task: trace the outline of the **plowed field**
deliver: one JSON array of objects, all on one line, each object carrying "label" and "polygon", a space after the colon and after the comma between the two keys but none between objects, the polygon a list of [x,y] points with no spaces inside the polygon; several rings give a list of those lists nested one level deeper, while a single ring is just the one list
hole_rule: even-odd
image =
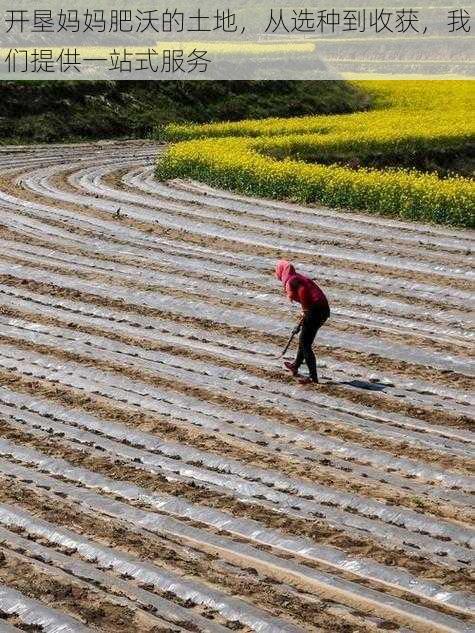
[{"label": "plowed field", "polygon": [[[473,371],[473,232],[242,197],[190,182],[159,183],[152,174],[159,146],[144,141],[63,146],[3,147],[0,159],[0,631],[123,631],[128,633],[256,631],[260,633],[401,631],[436,633],[473,630],[474,600],[470,593],[474,559],[473,500],[473,398],[469,397]],[[280,353],[296,320],[272,274],[275,261],[283,256],[317,279],[331,300],[332,318],[316,337],[321,385],[303,388],[282,371]]]}]

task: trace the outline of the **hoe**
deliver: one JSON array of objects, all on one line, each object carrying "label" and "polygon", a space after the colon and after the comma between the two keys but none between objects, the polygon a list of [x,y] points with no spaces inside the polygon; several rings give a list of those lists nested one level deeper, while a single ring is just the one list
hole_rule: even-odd
[{"label": "hoe", "polygon": [[299,323],[292,331],[291,335],[286,345],[286,346],[281,355],[281,357],[285,356],[295,336],[300,332],[301,328],[301,323]]}]

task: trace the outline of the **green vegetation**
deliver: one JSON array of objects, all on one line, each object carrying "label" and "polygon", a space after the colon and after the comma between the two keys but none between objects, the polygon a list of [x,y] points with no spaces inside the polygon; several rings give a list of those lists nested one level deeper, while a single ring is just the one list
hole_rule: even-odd
[{"label": "green vegetation", "polygon": [[[451,173],[453,166],[464,162],[473,153],[475,126],[471,110],[475,86],[469,81],[446,82],[430,81],[374,81],[355,84],[372,96],[372,111],[341,115],[283,118],[204,125],[169,125],[163,137],[177,141],[159,161],[157,171],[158,178],[187,177],[252,195],[289,199],[302,202],[320,202],[331,206],[368,211],[408,219],[430,221],[468,227],[474,227],[475,185],[472,180]],[[435,169],[438,173],[422,173],[411,168]]]},{"label": "green vegetation", "polygon": [[361,90],[343,82],[235,81],[225,82],[185,81],[155,82],[125,81],[76,81],[60,82],[50,81],[24,82],[2,81],[0,85],[2,112],[0,119],[0,143],[54,142],[112,138],[149,138],[157,128],[174,121],[203,122],[279,116],[302,115],[310,113],[341,113],[364,109],[368,106],[369,98]]}]

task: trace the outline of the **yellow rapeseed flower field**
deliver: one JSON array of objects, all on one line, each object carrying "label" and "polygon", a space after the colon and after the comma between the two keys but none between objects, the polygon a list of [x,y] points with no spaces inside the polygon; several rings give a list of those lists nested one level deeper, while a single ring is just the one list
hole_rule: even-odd
[{"label": "yellow rapeseed flower field", "polygon": [[166,138],[175,142],[159,160],[157,174],[159,178],[188,177],[253,195],[281,198],[304,202],[318,202],[331,206],[368,211],[410,219],[417,219],[470,227],[474,227],[475,185],[472,180],[458,176],[441,177],[437,174],[393,167],[402,162],[406,164],[436,153],[440,157],[462,157],[470,144],[473,148],[475,122],[472,116],[475,86],[471,81],[369,81],[356,83],[373,96],[373,107],[370,111],[341,115],[312,116],[284,119],[247,120],[239,122],[202,125],[170,125],[165,131]]}]

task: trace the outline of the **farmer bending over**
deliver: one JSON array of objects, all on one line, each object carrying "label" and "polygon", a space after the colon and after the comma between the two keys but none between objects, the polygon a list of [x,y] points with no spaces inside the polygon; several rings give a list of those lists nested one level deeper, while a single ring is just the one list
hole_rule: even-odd
[{"label": "farmer bending over", "polygon": [[312,279],[297,272],[292,264],[285,260],[281,260],[276,264],[275,275],[283,284],[284,292],[290,300],[300,303],[302,308],[302,314],[300,323],[301,327],[298,352],[294,363],[284,362],[285,366],[294,376],[298,376],[298,372],[303,360],[307,363],[310,377],[299,379],[300,384],[318,383],[316,360],[312,347],[317,332],[330,316],[330,311],[328,301],[323,291]]}]

